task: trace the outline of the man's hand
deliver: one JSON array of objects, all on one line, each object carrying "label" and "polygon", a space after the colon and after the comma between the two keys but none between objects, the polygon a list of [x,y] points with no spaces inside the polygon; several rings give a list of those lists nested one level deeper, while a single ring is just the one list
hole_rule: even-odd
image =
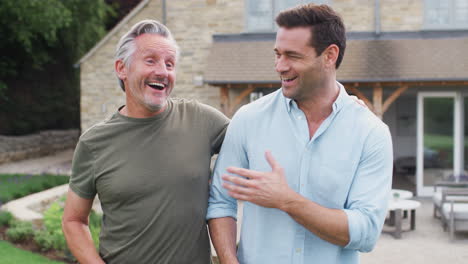
[{"label": "man's hand", "polygon": [[265,154],[266,159],[272,168],[272,172],[260,172],[246,169],[230,167],[226,170],[230,173],[245,177],[246,178],[228,175],[221,176],[225,181],[222,186],[227,189],[229,195],[239,200],[248,201],[263,207],[276,208],[290,215],[296,222],[321,238],[331,243],[345,247],[349,242],[349,235],[347,215],[343,210],[326,208],[304,197],[297,193],[288,186],[284,172],[280,165],[276,162],[268,150]]},{"label": "man's hand", "polygon": [[368,108],[368,107],[363,100],[360,99],[356,96],[355,95],[351,95],[350,97],[359,104],[367,108]]},{"label": "man's hand", "polygon": [[226,168],[228,172],[234,174],[245,177],[245,178],[224,174],[221,178],[224,180],[223,187],[227,189],[230,196],[240,200],[251,202],[260,206],[280,209],[287,205],[297,193],[290,188],[287,183],[283,168],[276,162],[271,153],[267,151],[264,156],[273,170],[269,172],[260,172],[241,168],[233,167]]}]

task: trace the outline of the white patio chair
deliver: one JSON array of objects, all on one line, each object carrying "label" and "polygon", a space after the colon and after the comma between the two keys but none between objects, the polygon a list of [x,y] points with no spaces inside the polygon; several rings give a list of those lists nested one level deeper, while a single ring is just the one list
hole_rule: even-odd
[{"label": "white patio chair", "polygon": [[[438,181],[434,186],[433,203],[434,207],[433,212],[433,218],[437,218],[442,215],[441,214],[442,200],[442,192],[443,190],[447,190],[455,188],[468,188],[468,182],[466,181],[457,182],[449,181]],[[468,201],[467,197],[462,196],[460,197],[451,197],[451,200],[458,201]]]},{"label": "white patio chair", "polygon": [[453,240],[454,238],[454,233],[457,231],[468,231],[468,188],[450,188],[442,191],[442,196],[441,217],[444,226],[444,230],[449,229],[450,239]]}]

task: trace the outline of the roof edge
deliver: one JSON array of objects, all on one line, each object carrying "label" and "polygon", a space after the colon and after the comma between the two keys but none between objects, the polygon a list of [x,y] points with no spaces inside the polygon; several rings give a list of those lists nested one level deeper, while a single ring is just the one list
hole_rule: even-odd
[{"label": "roof edge", "polygon": [[446,83],[453,82],[468,82],[468,78],[416,78],[412,79],[406,78],[408,79],[402,78],[393,78],[371,79],[343,79],[337,78],[338,81],[342,83],[363,83],[384,82],[448,82]]},{"label": "roof edge", "polygon": [[381,32],[378,34],[374,32],[360,31],[355,31],[347,32],[347,38],[350,40],[381,40],[404,39],[428,39],[451,38],[463,38],[468,37],[468,30],[421,30],[419,31],[393,31]]},{"label": "roof edge", "polygon": [[280,82],[279,78],[278,80],[255,80],[251,81],[245,80],[205,80],[204,83],[212,85],[221,84],[271,84],[280,83]]},{"label": "roof edge", "polygon": [[84,62],[90,57],[102,46],[119,30],[132,18],[152,0],[142,0],[136,7],[132,9],[132,11],[125,16],[114,28],[110,31],[92,48],[74,65],[78,66]]},{"label": "roof edge", "polygon": [[[350,31],[346,33],[347,40],[379,40],[402,39],[427,39],[450,38],[463,38],[468,37],[468,30],[422,30],[418,31],[385,31],[378,34],[372,31]],[[242,32],[244,33],[218,34],[213,34],[213,42],[238,42],[261,41],[274,41],[276,37],[276,32],[262,32],[256,33]]]}]

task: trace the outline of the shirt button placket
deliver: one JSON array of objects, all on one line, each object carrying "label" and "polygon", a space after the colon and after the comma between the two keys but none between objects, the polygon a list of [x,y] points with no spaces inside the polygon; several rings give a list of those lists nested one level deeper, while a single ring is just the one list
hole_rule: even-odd
[{"label": "shirt button placket", "polygon": [[304,259],[304,253],[305,233],[305,228],[301,226],[297,227],[296,239],[293,250],[293,263],[296,264],[302,264]]},{"label": "shirt button placket", "polygon": [[[293,263],[296,264],[302,264],[304,259],[304,250],[306,230],[303,226],[299,225],[297,226],[296,239],[294,244]],[[308,147],[304,147],[302,155],[300,165],[300,174],[298,178],[299,181],[298,184],[299,193],[303,196],[307,196],[307,190],[305,184],[308,171]]]}]

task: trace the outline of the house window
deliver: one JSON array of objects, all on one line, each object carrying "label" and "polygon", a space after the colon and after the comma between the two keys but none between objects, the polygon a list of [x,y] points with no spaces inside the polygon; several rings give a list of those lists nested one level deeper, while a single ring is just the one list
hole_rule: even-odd
[{"label": "house window", "polygon": [[425,29],[468,29],[468,0],[425,0]]},{"label": "house window", "polygon": [[307,3],[324,4],[329,4],[330,0],[319,0],[321,1],[313,0],[246,0],[246,30],[249,32],[271,32],[276,30],[276,26],[274,20],[276,16],[281,10],[301,4]]}]

